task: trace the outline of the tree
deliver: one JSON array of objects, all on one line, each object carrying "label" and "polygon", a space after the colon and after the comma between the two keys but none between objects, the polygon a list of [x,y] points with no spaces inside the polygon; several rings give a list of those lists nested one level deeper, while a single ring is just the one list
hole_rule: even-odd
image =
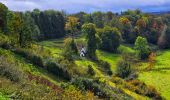
[{"label": "tree", "polygon": [[81,12],[76,13],[74,16],[77,18],[78,18],[79,25],[82,26],[84,23],[84,15],[86,15],[86,13],[81,11]]},{"label": "tree", "polygon": [[116,68],[116,75],[122,78],[126,78],[132,73],[132,69],[130,63],[128,63],[128,62],[124,60],[120,60],[117,65]]},{"label": "tree", "polygon": [[74,39],[74,34],[79,30],[77,29],[79,24],[78,19],[78,18],[70,16],[70,17],[67,18],[67,20],[65,28],[70,31],[71,34],[73,39]]},{"label": "tree", "polygon": [[106,12],[104,15],[104,23],[105,25],[109,25],[111,20],[113,19],[114,15],[113,13],[109,11],[110,12]]},{"label": "tree", "polygon": [[148,44],[146,38],[144,38],[140,36],[138,36],[135,42],[135,49],[137,54],[140,59],[146,59],[148,56],[150,52],[149,49]]},{"label": "tree", "polygon": [[100,48],[107,51],[112,52],[116,52],[118,47],[119,47],[120,43],[120,39],[121,41],[120,37],[120,33],[117,28],[105,27],[104,27],[103,31],[100,35],[99,33],[100,36],[99,36],[101,40],[101,43]]},{"label": "tree", "polygon": [[27,34],[30,34],[30,41],[33,40],[37,40],[40,34],[40,32],[39,28],[35,23],[34,19],[31,17],[31,13],[29,12],[27,12],[23,14],[23,16],[24,24],[25,22],[30,31],[31,32]]},{"label": "tree", "polygon": [[103,17],[103,13],[101,12],[96,12],[92,13],[93,22],[96,26],[98,28],[103,28],[104,26]]},{"label": "tree", "polygon": [[95,37],[96,32],[95,25],[91,23],[87,23],[89,24],[84,24],[82,27],[82,31],[86,34],[87,44],[87,53],[88,57],[94,60],[96,59],[96,48],[97,50],[96,36]]},{"label": "tree", "polygon": [[68,38],[64,40],[64,46],[63,55],[66,59],[71,60],[73,60],[72,55],[73,57],[73,55],[78,53],[78,50],[76,45],[74,41],[74,39],[70,38]]},{"label": "tree", "polygon": [[37,25],[39,29],[41,34],[39,36],[40,40],[41,39],[57,38],[65,36],[65,22],[64,15],[60,12],[52,10],[40,11],[39,9],[35,9],[33,10],[35,11],[31,12],[31,16],[34,20],[36,25]]},{"label": "tree", "polygon": [[93,23],[92,15],[90,14],[85,14],[84,16],[83,14],[84,23]]},{"label": "tree", "polygon": [[22,45],[23,37],[22,39],[23,34],[22,29],[23,25],[23,21],[21,15],[21,13],[15,13],[14,18],[13,24],[15,27],[14,28],[14,32],[13,36],[16,37],[15,40],[18,46],[18,43],[20,47]]},{"label": "tree", "polygon": [[137,28],[138,26],[138,31],[140,34],[144,34],[146,30],[148,23],[148,18],[146,17],[142,17],[142,18],[137,20],[136,25]]},{"label": "tree", "polygon": [[6,18],[8,10],[8,9],[4,4],[0,3],[0,30],[5,31],[6,30],[7,20],[7,16]]},{"label": "tree", "polygon": [[132,26],[130,20],[129,19],[125,17],[121,17],[119,20],[119,21],[121,25],[120,29],[122,33],[122,38],[127,42],[131,43],[131,41],[132,40],[128,39],[135,36],[135,34],[133,34],[132,30]]}]

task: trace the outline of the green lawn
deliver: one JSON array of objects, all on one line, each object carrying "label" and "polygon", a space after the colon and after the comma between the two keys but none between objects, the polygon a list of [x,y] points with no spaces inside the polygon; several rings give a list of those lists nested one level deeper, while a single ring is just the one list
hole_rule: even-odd
[{"label": "green lawn", "polygon": [[158,55],[156,59],[157,61],[155,66],[153,70],[148,72],[143,72],[139,74],[139,79],[145,82],[146,84],[154,86],[159,91],[163,97],[164,97],[168,100],[170,100],[170,50],[166,50],[168,51],[163,51]]}]

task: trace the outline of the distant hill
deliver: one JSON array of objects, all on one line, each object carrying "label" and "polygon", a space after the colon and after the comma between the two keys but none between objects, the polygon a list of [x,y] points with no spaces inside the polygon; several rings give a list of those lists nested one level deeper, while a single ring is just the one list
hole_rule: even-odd
[{"label": "distant hill", "polygon": [[151,12],[148,14],[154,14],[158,15],[163,14],[170,14],[170,11],[162,11],[158,12]]}]

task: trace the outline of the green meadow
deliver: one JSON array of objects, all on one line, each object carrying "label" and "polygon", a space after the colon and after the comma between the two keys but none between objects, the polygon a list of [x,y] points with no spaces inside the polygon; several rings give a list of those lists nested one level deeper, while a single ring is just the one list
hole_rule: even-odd
[{"label": "green meadow", "polygon": [[[168,100],[170,99],[170,94],[169,96],[170,92],[170,51],[168,50],[164,50],[166,51],[160,51],[156,54],[158,55],[156,59],[156,63],[153,69],[153,70],[146,72],[141,72],[139,75],[139,79],[145,82],[146,84],[154,86],[162,95],[164,97]],[[145,63],[143,67],[145,67],[148,65],[146,64]]]}]

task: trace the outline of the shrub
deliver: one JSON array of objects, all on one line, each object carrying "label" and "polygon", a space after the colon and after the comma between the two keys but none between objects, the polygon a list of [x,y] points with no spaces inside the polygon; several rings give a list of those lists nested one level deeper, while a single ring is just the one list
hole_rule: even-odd
[{"label": "shrub", "polygon": [[129,84],[125,86],[127,88],[137,93],[151,98],[155,100],[162,100],[163,99],[158,91],[153,87],[152,86],[148,86],[144,83],[138,80],[133,80],[128,82]]},{"label": "shrub", "polygon": [[9,62],[11,61],[7,59],[3,56],[0,56],[0,74],[1,76],[5,76],[6,77],[12,81],[17,82],[22,80],[24,76],[22,72],[23,71],[20,71],[17,67],[15,63]]},{"label": "shrub", "polygon": [[72,84],[76,86],[80,89],[92,91],[94,94],[95,95],[101,98],[108,99],[112,99],[116,100],[119,99],[121,100],[127,98],[125,99],[130,99],[130,97],[125,94],[119,89],[117,88],[113,88],[101,82],[97,79],[97,80],[90,79],[88,78],[89,79],[86,78],[78,77],[74,79],[71,81],[71,85]]},{"label": "shrub", "polygon": [[14,52],[24,57],[29,60],[35,65],[39,66],[40,67],[44,67],[43,61],[43,57],[37,55],[32,53],[28,50],[23,50],[25,49],[17,48],[19,49],[15,49]]},{"label": "shrub", "polygon": [[73,39],[69,38],[67,38],[64,42],[64,49],[62,54],[66,59],[71,60],[74,58],[72,57],[73,55],[78,53],[78,50],[76,45]]},{"label": "shrub", "polygon": [[64,92],[62,95],[62,99],[65,100],[86,100],[87,99],[86,95],[83,95],[86,93],[84,93],[80,90],[76,88],[76,87],[72,85],[67,85],[69,86],[65,87]]},{"label": "shrub", "polygon": [[94,92],[94,94],[100,97],[105,98],[109,98],[110,96],[110,95],[106,93],[108,92],[104,90],[104,87],[103,90],[101,89],[102,87],[93,80],[92,79],[82,78],[76,78],[74,79],[70,82],[74,85],[75,85],[80,89],[86,90],[90,90],[90,91]]},{"label": "shrub", "polygon": [[120,60],[117,65],[116,68],[116,75],[122,78],[126,78],[132,73],[132,69],[130,63],[129,63],[126,61]]},{"label": "shrub", "polygon": [[67,70],[62,67],[60,67],[62,66],[54,62],[48,61],[50,62],[47,62],[46,66],[48,71],[52,73],[57,76],[61,77],[67,80],[70,80],[71,79],[71,75],[70,74]]},{"label": "shrub", "polygon": [[33,55],[30,57],[30,61],[34,64],[40,67],[43,67],[44,66],[43,62],[43,58],[40,56]]},{"label": "shrub", "polygon": [[5,35],[2,33],[0,33],[0,47],[5,48],[7,49],[11,47],[11,42],[9,38]]},{"label": "shrub", "polygon": [[162,100],[163,99],[160,94],[159,92],[158,94],[158,92],[154,87],[150,86],[148,86],[145,92],[145,95],[154,99],[155,100]]},{"label": "shrub", "polygon": [[113,74],[111,70],[110,65],[108,62],[101,60],[98,61],[98,65],[102,70],[102,72],[103,70],[106,74],[111,75]]},{"label": "shrub", "polygon": [[95,72],[91,65],[88,65],[88,69],[87,73],[93,76],[94,74],[95,76]]}]

